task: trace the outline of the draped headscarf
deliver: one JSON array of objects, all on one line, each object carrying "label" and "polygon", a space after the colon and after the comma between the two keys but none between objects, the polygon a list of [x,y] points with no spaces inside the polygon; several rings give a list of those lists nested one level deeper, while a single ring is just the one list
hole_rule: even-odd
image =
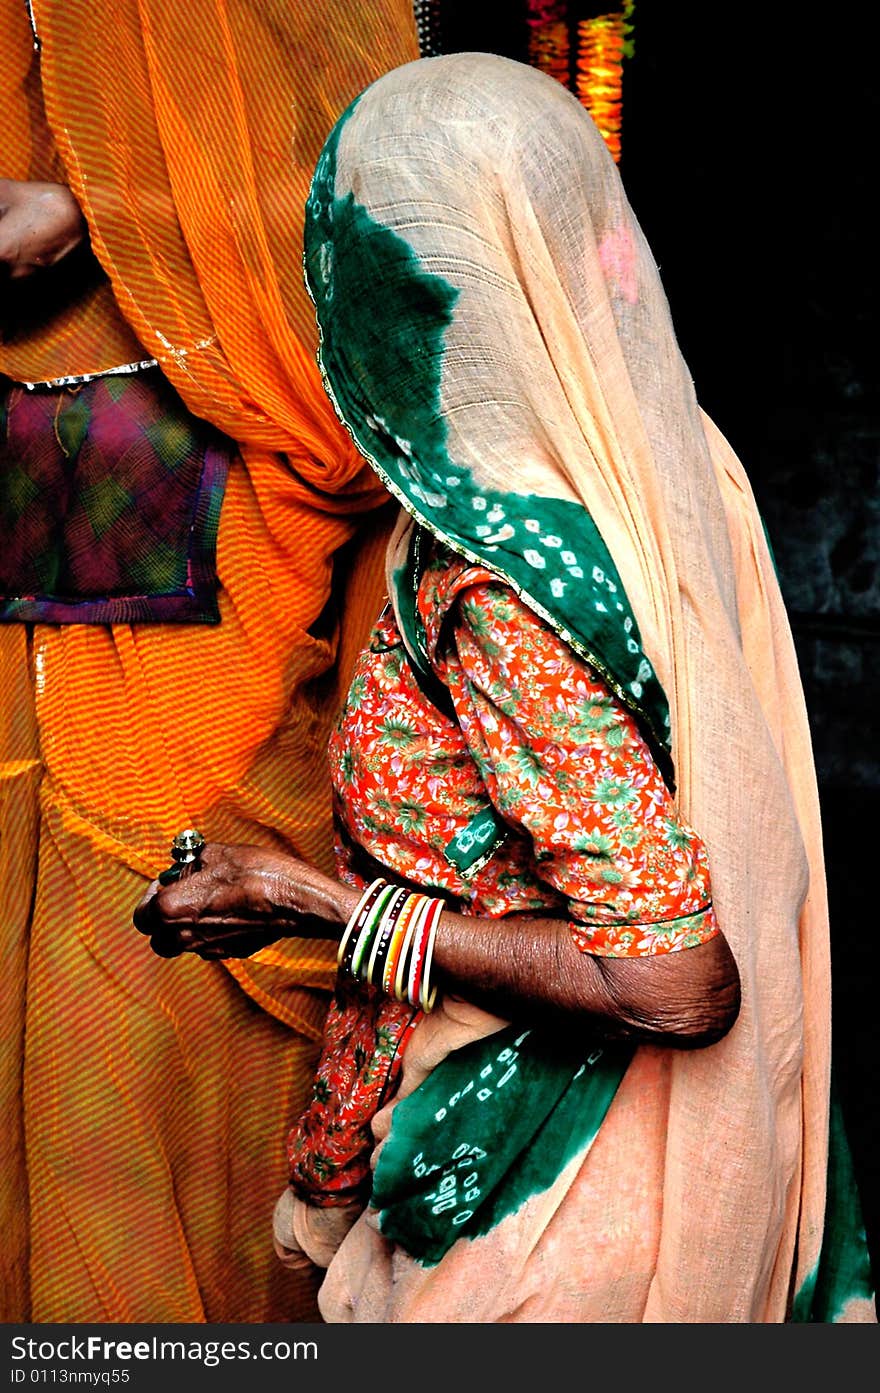
[{"label": "draped headscarf", "polygon": [[[742,1012],[728,1036],[711,1048],[689,1051],[644,1047],[636,1052],[589,1154],[485,1236],[458,1240],[440,1263],[426,1269],[378,1237],[375,1212],[358,1220],[329,1266],[320,1301],[328,1320],[782,1321],[815,1280],[823,1226],[829,1118],[830,1018],[829,934],[817,790],[801,683],[781,595],[747,476],[724,437],[701,410],[674,332],[658,272],[603,141],[578,101],[547,75],[490,54],[462,54],[412,62],[375,82],[340,120],[318,163],[306,221],[306,268],[321,331],[321,361],[329,392],[357,444],[404,507],[387,563],[392,595],[410,654],[420,661],[411,590],[419,528],[491,566],[596,667],[636,715],[675,788],[680,810],[708,847],[716,913],[742,974]],[[402,1096],[464,1035],[459,1002],[454,1020],[437,1011],[416,1030],[405,1057]],[[836,1318],[873,1319],[867,1294]],[[376,1136],[394,1136],[394,1101],[376,1120]],[[473,1036],[486,1032],[486,1018],[474,1011]]]}]

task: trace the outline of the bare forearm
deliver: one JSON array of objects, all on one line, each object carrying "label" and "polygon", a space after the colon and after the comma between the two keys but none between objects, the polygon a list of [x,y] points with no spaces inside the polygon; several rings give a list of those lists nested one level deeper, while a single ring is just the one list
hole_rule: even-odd
[{"label": "bare forearm", "polygon": [[[437,924],[432,976],[436,985],[508,1019],[543,1019],[605,1037],[688,1047],[707,1045],[722,1037],[734,1022],[739,1008],[739,978],[727,943],[721,934],[701,945],[673,953],[633,959],[598,957],[579,951],[564,920],[513,915],[499,919],[474,917],[443,911]],[[325,881],[321,890],[321,912],[328,917],[326,936],[338,937],[357,900],[357,894],[336,882]]]},{"label": "bare forearm", "polygon": [[[431,979],[437,986],[501,1016],[526,1021],[552,1020],[554,1026],[605,1037],[692,1047],[713,1043],[731,1027],[739,1010],[739,978],[731,952],[721,934],[689,949],[642,958],[604,958],[580,952],[564,920],[513,915],[500,918],[478,918],[444,910],[437,921]],[[193,951],[205,957],[246,956],[275,939],[292,936],[340,940],[361,896],[359,892],[292,857],[254,847],[213,845],[205,848],[199,872],[164,888],[154,882],[135,911],[134,922],[162,957]]]},{"label": "bare forearm", "polygon": [[739,980],[733,957],[721,934],[701,945],[669,954],[633,959],[601,957],[580,952],[564,920],[511,916],[500,919],[478,919],[444,912],[439,922],[434,952],[435,981],[442,987],[507,1018],[548,1018],[613,1038],[688,1046],[706,1045],[723,1036],[733,1023],[739,1008]]}]

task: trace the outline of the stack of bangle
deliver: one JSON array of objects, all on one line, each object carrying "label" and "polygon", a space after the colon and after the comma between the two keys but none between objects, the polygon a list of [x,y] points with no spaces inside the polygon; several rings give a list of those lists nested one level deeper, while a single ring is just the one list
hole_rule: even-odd
[{"label": "stack of bangle", "polygon": [[341,970],[425,1011],[431,1011],[436,998],[436,988],[431,986],[430,979],[437,923],[445,903],[443,899],[408,891],[379,878],[373,881],[363,893],[345,928],[340,942],[337,960]]}]

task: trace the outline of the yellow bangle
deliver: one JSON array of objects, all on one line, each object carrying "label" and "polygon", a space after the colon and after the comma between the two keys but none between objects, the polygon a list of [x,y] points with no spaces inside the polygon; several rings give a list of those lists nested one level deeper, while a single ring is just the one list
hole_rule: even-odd
[{"label": "yellow bangle", "polygon": [[395,924],[385,960],[381,985],[384,992],[388,995],[393,995],[396,972],[407,929],[423,897],[414,891],[408,897],[402,908]]},{"label": "yellow bangle", "polygon": [[375,985],[373,975],[378,961],[383,964],[389,943],[402,908],[409,896],[405,888],[399,887],[387,903],[371,940],[368,960],[365,970],[361,975],[366,982]]}]

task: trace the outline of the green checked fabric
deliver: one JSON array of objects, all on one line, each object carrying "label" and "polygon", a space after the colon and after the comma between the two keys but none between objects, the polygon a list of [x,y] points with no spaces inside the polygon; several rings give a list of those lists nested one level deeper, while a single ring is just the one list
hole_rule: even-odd
[{"label": "green checked fabric", "polygon": [[148,372],[99,378],[73,387],[33,389],[10,385],[0,399],[0,620],[60,623],[169,622],[217,622],[215,550],[221,502],[233,446],[206,423],[192,416],[157,369]]}]

